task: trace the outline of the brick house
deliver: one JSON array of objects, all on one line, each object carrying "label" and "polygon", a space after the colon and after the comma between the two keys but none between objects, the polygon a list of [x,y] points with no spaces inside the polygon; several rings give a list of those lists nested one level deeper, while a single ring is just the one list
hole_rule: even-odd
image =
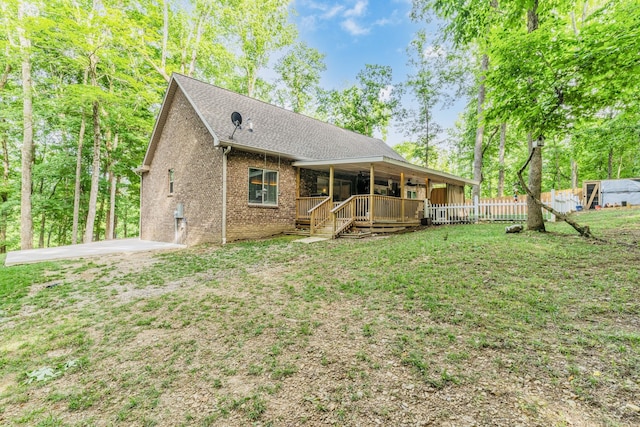
[{"label": "brick house", "polygon": [[463,187],[474,181],[408,163],[381,140],[365,136],[175,73],[169,83],[142,166],[138,171],[141,177],[141,208],[140,227],[142,239],[171,242],[193,245],[206,242],[216,243],[265,237],[293,230],[298,226],[308,227],[311,234],[327,234],[332,237],[357,228],[396,229],[420,224],[425,198],[442,203],[464,200]]}]

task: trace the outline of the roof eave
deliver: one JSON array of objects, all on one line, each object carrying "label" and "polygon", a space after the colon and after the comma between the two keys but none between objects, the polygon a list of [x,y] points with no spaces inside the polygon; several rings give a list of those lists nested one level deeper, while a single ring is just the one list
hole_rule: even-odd
[{"label": "roof eave", "polygon": [[320,160],[295,161],[292,166],[301,167],[336,166],[350,164],[369,164],[384,163],[417,173],[437,177],[445,182],[455,183],[459,185],[478,185],[478,181],[460,177],[455,175],[416,165],[384,156],[374,156],[370,157]]},{"label": "roof eave", "polygon": [[170,108],[168,107],[172,102],[178,86],[176,81],[172,76],[169,82],[168,88],[164,96],[157,119],[156,119],[149,143],[142,165],[141,169],[150,166],[161,134],[165,124]]},{"label": "roof eave", "polygon": [[271,150],[267,150],[246,145],[236,142],[232,140],[221,140],[217,139],[216,147],[231,147],[240,151],[258,154],[265,154],[274,157],[279,157],[285,159],[297,161],[308,161],[309,159],[302,158],[286,153]]},{"label": "roof eave", "polygon": [[172,75],[160,109],[160,112],[154,126],[147,151],[144,158],[141,170],[150,166],[161,134],[165,124],[176,92],[179,88],[193,109],[200,120],[204,125],[214,140],[214,146],[220,146],[220,141],[217,135],[197,107],[185,89],[182,86],[178,80]]}]

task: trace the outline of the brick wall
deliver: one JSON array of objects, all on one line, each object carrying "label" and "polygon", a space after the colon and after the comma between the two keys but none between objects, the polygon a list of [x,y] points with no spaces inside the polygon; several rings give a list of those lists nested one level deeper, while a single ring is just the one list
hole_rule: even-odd
[{"label": "brick wall", "polygon": [[[295,228],[295,220],[296,172],[290,161],[263,155],[243,152],[233,149],[228,156],[227,231],[227,241],[261,238],[287,231]],[[279,192],[278,203],[276,207],[250,205],[248,198],[248,183],[249,168],[257,168],[278,171],[278,186]]]},{"label": "brick wall", "polygon": [[[179,89],[175,96],[152,161],[150,171],[144,174],[142,179],[141,212],[141,239],[174,242],[191,245],[207,242],[219,243],[221,239],[222,198],[221,194],[222,182],[222,149],[215,149],[213,139]],[[183,227],[181,221],[176,237],[174,213],[179,203],[183,203],[186,222]],[[174,169],[174,195],[169,194],[169,169]]]},{"label": "brick wall", "polygon": [[[214,147],[212,138],[180,90],[178,90],[173,100],[169,113],[148,172],[142,177],[141,239],[174,242],[190,245],[208,242],[221,243],[222,231],[222,150]],[[251,239],[266,237],[293,229],[295,225],[296,172],[290,161],[257,154],[246,153],[234,149],[228,154],[227,173],[227,241]],[[250,205],[248,199],[248,171],[252,167],[278,171],[279,190],[278,205],[274,207]],[[179,221],[177,234],[174,213],[179,203],[183,204],[186,223]],[[169,169],[174,169],[174,194],[169,194]]]}]

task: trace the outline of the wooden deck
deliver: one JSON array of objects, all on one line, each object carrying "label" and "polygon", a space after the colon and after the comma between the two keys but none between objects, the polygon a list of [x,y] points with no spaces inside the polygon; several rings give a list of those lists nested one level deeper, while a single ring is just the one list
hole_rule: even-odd
[{"label": "wooden deck", "polygon": [[406,199],[396,197],[377,195],[355,195],[342,202],[334,202],[328,197],[302,197],[297,199],[297,210],[296,223],[300,226],[308,226],[310,235],[321,235],[334,238],[354,230],[365,230],[375,232],[393,232],[403,230],[408,227],[415,227],[420,225],[424,210],[424,200]]}]

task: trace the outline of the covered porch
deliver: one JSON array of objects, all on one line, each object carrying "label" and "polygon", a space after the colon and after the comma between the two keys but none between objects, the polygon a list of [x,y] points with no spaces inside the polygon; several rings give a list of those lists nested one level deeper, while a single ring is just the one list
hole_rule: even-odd
[{"label": "covered porch", "polygon": [[439,203],[464,203],[464,185],[473,185],[475,181],[381,156],[363,158],[316,161],[297,161],[292,164],[297,168],[296,223],[298,227],[308,228],[310,235],[319,235],[334,238],[344,233],[359,231],[392,232],[421,225],[424,216],[426,200]]}]

